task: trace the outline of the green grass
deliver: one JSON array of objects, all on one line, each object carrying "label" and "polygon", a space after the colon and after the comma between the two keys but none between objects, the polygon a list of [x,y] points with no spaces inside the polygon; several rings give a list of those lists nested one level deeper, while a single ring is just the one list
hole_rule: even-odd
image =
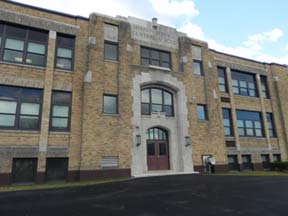
[{"label": "green grass", "polygon": [[286,172],[270,171],[243,171],[239,172],[232,172],[224,173],[220,173],[210,174],[213,175],[230,176],[287,176],[288,178],[288,173]]},{"label": "green grass", "polygon": [[24,185],[16,185],[6,186],[0,187],[0,192],[20,191],[23,190],[32,190],[49,189],[56,188],[75,187],[84,186],[100,184],[113,182],[117,182],[124,181],[128,180],[128,178],[116,178],[112,179],[102,179],[89,181],[73,182],[53,183],[40,184]]}]

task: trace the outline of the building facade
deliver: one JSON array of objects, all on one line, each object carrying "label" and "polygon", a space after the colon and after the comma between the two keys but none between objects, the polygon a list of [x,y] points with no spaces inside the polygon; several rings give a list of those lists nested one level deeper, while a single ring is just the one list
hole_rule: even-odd
[{"label": "building facade", "polygon": [[288,92],[288,71],[286,65],[264,63],[229,55],[210,49],[206,42],[191,38],[173,28],[158,24],[155,18],[151,22],[132,17],[111,17],[95,13],[90,14],[89,18],[60,13],[8,1],[0,1],[0,184],[65,180],[72,181],[108,177],[131,176],[135,177],[149,175],[203,172],[207,171],[206,162],[211,155],[216,162],[216,172],[232,170],[258,170],[269,169],[269,162],[279,160],[287,160],[288,106],[286,99]]}]

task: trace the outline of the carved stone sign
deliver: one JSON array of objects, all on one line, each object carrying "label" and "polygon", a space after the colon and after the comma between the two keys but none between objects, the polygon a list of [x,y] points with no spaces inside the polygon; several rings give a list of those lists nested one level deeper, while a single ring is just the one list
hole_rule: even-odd
[{"label": "carved stone sign", "polygon": [[156,28],[152,28],[152,23],[147,21],[142,20],[132,17],[128,17],[128,20],[131,24],[131,37],[136,40],[143,41],[152,45],[154,44],[156,45],[165,46],[171,48],[177,49],[178,47],[178,38],[179,34],[176,30],[176,29],[161,25],[160,25]]}]

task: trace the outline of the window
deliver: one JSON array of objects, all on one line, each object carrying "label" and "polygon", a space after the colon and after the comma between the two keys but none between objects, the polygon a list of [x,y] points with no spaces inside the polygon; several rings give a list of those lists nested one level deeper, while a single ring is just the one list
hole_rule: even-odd
[{"label": "window", "polygon": [[30,183],[35,181],[37,170],[37,158],[14,158],[13,160],[12,169],[12,173],[13,183]]},{"label": "window", "polygon": [[261,82],[261,86],[263,98],[267,99],[271,98],[270,97],[268,89],[267,77],[265,76],[261,76],[260,78]]},{"label": "window", "polygon": [[226,108],[222,108],[223,122],[225,136],[233,136],[233,129],[231,117],[231,113],[230,109]]},{"label": "window", "polygon": [[156,50],[154,49],[141,47],[141,64],[144,65],[151,65],[168,68],[171,68],[171,56],[169,52],[162,51],[160,50]]},{"label": "window", "polygon": [[280,162],[281,160],[281,155],[279,154],[273,154],[273,162]]},{"label": "window", "polygon": [[228,92],[227,83],[226,71],[225,70],[227,69],[219,67],[217,68],[218,74],[218,83],[220,92],[226,93]]},{"label": "window", "polygon": [[261,154],[261,156],[262,166],[264,170],[270,170],[271,168],[269,154]]},{"label": "window", "polygon": [[237,155],[228,155],[228,167],[230,171],[239,171],[239,167]]},{"label": "window", "polygon": [[251,155],[242,155],[242,166],[243,170],[253,170],[253,164],[251,159]]},{"label": "window", "polygon": [[152,111],[153,112],[165,112],[165,115],[169,117],[174,116],[173,101],[173,94],[165,90],[157,88],[146,88],[148,89],[143,89],[141,92],[141,111],[142,115],[150,115]]},{"label": "window", "polygon": [[197,107],[197,114],[198,120],[204,121],[202,120],[208,120],[207,111],[206,105],[204,105],[198,104]]},{"label": "window", "polygon": [[248,111],[238,110],[236,111],[237,115],[237,120],[238,130],[239,136],[263,137],[263,125],[261,117],[260,112]]},{"label": "window", "polygon": [[0,26],[0,52],[1,60],[8,62],[33,65],[36,66],[46,66],[46,58],[48,39],[48,32],[46,31],[38,30],[21,26],[12,25],[8,24],[3,24],[3,22]]},{"label": "window", "polygon": [[40,117],[43,91],[39,89],[25,88],[16,87],[0,85],[0,128],[5,129],[36,130],[40,130]]},{"label": "window", "polygon": [[51,115],[50,126],[50,130],[53,131],[68,131],[70,130],[70,126],[71,106],[71,102],[72,96],[71,92],[53,91],[52,94]]},{"label": "window", "polygon": [[47,158],[46,161],[46,174],[45,172],[46,181],[65,181],[67,176],[68,168],[68,158]]},{"label": "window", "polygon": [[107,41],[105,41],[104,44],[104,58],[105,60],[118,61],[118,43]]},{"label": "window", "polygon": [[258,97],[256,87],[255,75],[247,73],[245,73],[237,71],[232,71],[232,79],[233,93],[236,95],[249,96],[254,97]]},{"label": "window", "polygon": [[276,137],[275,125],[274,123],[273,114],[271,113],[266,113],[267,122],[269,131],[269,137]]},{"label": "window", "polygon": [[108,114],[118,114],[118,99],[117,95],[104,95],[103,100],[104,100],[103,105],[103,113]]},{"label": "window", "polygon": [[203,70],[203,66],[202,61],[197,60],[193,60],[193,73],[196,75],[203,76],[204,74]]},{"label": "window", "polygon": [[56,47],[56,54],[55,67],[59,69],[68,70],[73,70],[74,49],[75,45],[75,37],[73,36],[67,35],[57,34]]}]

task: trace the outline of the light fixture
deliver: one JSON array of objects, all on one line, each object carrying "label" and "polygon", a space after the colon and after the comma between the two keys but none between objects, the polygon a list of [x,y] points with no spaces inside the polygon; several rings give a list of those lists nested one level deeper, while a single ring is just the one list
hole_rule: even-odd
[{"label": "light fixture", "polygon": [[137,147],[141,145],[141,136],[142,135],[138,134],[136,136],[136,145]]},{"label": "light fixture", "polygon": [[191,145],[190,141],[190,137],[189,136],[185,136],[185,147],[187,147]]}]

